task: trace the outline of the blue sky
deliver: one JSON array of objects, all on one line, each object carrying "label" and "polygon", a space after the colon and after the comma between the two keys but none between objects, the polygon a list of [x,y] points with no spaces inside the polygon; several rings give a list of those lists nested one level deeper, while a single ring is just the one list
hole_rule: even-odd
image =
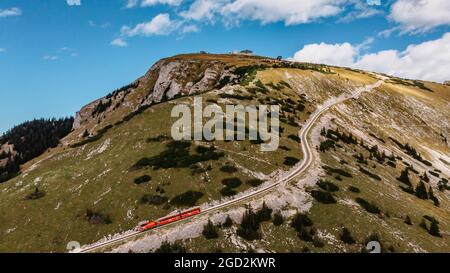
[{"label": "blue sky", "polygon": [[0,108],[0,133],[25,120],[43,117],[59,117],[72,115],[84,105],[135,79],[145,73],[153,63],[161,58],[181,53],[204,51],[223,53],[249,48],[259,55],[275,57],[279,55],[294,61],[308,61],[355,67],[388,73],[404,77],[438,81],[450,80],[449,54],[450,40],[449,28],[450,22],[450,0],[381,0],[381,5],[370,5],[364,0],[121,0],[0,0],[0,92],[2,104]]}]

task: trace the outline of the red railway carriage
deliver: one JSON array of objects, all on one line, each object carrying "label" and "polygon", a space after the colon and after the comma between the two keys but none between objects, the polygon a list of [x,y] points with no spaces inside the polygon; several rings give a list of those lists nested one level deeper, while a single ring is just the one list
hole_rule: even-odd
[{"label": "red railway carriage", "polygon": [[182,219],[181,214],[179,215],[171,216],[163,218],[158,220],[158,225],[163,225],[170,224],[170,223],[178,221]]},{"label": "red railway carriage", "polygon": [[187,218],[192,217],[201,213],[201,209],[198,207],[195,208],[187,210],[175,215],[167,216],[163,218],[161,218],[155,221],[145,222],[141,223],[138,228],[139,231],[142,232],[152,229],[158,226],[162,226],[165,225],[182,220]]},{"label": "red railway carriage", "polygon": [[199,208],[195,208],[184,212],[181,214],[182,218],[183,219],[191,217],[201,213],[201,209]]},{"label": "red railway carriage", "polygon": [[155,228],[157,225],[158,227],[158,223],[153,221],[149,221],[151,222],[147,222],[140,225],[138,230],[141,232]]}]

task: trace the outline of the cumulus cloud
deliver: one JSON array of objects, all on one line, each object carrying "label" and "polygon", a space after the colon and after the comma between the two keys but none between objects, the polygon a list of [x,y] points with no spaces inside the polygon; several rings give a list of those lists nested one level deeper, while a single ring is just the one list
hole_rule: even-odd
[{"label": "cumulus cloud", "polygon": [[226,16],[236,17],[238,19],[251,19],[260,21],[264,24],[282,21],[287,25],[291,25],[307,23],[323,17],[333,16],[338,14],[343,10],[340,4],[344,1],[328,0],[307,0],[303,1],[291,0],[280,0],[276,1],[268,0],[236,0],[225,5],[222,10],[222,14]]},{"label": "cumulus cloud", "polygon": [[113,40],[110,44],[114,46],[124,47],[128,46],[126,39],[131,37],[140,36],[159,36],[168,35],[177,30],[183,25],[183,23],[175,20],[171,20],[170,15],[166,13],[162,13],[164,14],[159,14],[149,21],[140,23],[133,27],[127,26],[122,26],[120,33],[120,37]]},{"label": "cumulus cloud", "polygon": [[337,44],[331,44],[321,43],[319,44],[310,44],[305,46],[299,51],[295,53],[292,59],[296,61],[308,62],[313,63],[323,63],[332,65],[343,66],[351,66],[355,57],[357,56],[357,49],[349,43]]},{"label": "cumulus cloud", "polygon": [[143,1],[135,0],[127,0],[126,8],[132,8],[139,5],[139,1],[140,2],[140,6],[145,7],[152,6],[160,4],[168,5],[173,6],[179,6],[184,1],[182,0],[141,0]]},{"label": "cumulus cloud", "polygon": [[176,32],[180,34],[199,31],[199,26],[203,23],[210,23],[221,22],[229,27],[239,25],[240,21],[251,20],[258,21],[264,24],[282,22],[286,25],[293,25],[309,23],[328,17],[337,15],[342,13],[347,16],[345,21],[349,21],[361,18],[365,18],[381,13],[367,4],[366,0],[258,0],[192,0],[188,1],[178,0],[127,0],[126,8],[151,6],[162,4],[174,6],[174,19],[170,19],[168,14],[159,15],[149,22],[141,23],[132,28],[127,26],[121,28],[122,37],[130,37],[138,35],[148,36],[157,35],[163,35]]},{"label": "cumulus cloud", "polygon": [[201,30],[195,25],[187,25],[183,27],[181,32],[184,33],[189,33],[198,32]]},{"label": "cumulus cloud", "polygon": [[279,0],[275,1],[271,0],[197,0],[192,3],[188,9],[179,14],[186,19],[199,20],[207,19],[211,20],[215,16],[221,16],[222,20],[228,23],[247,19],[260,21],[264,24],[276,22],[283,22],[287,25],[293,25],[307,23],[325,17],[337,15],[343,10],[344,5],[352,1],[348,0],[305,0],[301,1],[295,0]]},{"label": "cumulus cloud", "polygon": [[216,11],[217,12],[222,8],[225,1],[216,0],[218,1],[210,0],[195,0],[197,1],[193,2],[187,10],[181,12],[180,15],[184,18],[190,20],[200,21],[201,20],[212,20],[215,15]]},{"label": "cumulus cloud", "polygon": [[358,45],[355,46],[348,43],[329,45],[331,44],[314,44],[308,45],[293,55],[292,60],[306,62],[323,63],[332,65],[345,66],[384,73],[405,78],[426,80],[440,82],[450,80],[450,48],[450,33],[446,33],[441,38],[425,42],[415,45],[409,45],[404,51],[394,50],[386,50],[368,54],[361,54]]},{"label": "cumulus cloud", "polygon": [[124,39],[120,38],[118,38],[114,39],[110,44],[113,46],[122,47],[127,47],[128,45],[128,44]]},{"label": "cumulus cloud", "polygon": [[138,2],[138,0],[127,0],[126,8],[132,8],[136,6],[137,6]]},{"label": "cumulus cloud", "polygon": [[66,0],[67,4],[70,6],[80,6],[81,4],[81,0]]},{"label": "cumulus cloud", "polygon": [[4,9],[0,9],[0,18],[5,17],[18,16],[22,14],[22,13],[21,9],[14,7],[12,8]]},{"label": "cumulus cloud", "polygon": [[141,5],[141,6],[145,7],[146,6],[151,6],[159,4],[164,4],[174,6],[178,6],[184,1],[182,0],[142,0]]},{"label": "cumulus cloud", "polygon": [[446,0],[397,0],[392,6],[388,18],[399,24],[401,32],[425,32],[436,27],[447,25],[450,25],[450,1]]},{"label": "cumulus cloud", "polygon": [[165,35],[167,35],[171,33],[179,27],[179,22],[171,20],[169,14],[165,13],[164,14],[160,14],[156,16],[150,21],[137,24],[136,26],[131,28],[127,26],[123,26],[120,33],[124,36],[131,37],[140,35],[141,36]]}]

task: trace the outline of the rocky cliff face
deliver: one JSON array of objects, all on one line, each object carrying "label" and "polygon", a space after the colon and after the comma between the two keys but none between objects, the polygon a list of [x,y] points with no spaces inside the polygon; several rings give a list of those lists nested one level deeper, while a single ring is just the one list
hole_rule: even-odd
[{"label": "rocky cliff face", "polygon": [[108,95],[85,106],[76,114],[74,125],[74,129],[78,131],[88,130],[104,120],[108,120],[114,116],[123,116],[135,111],[141,107],[150,105],[174,98],[183,95],[190,95],[209,91],[215,88],[219,87],[220,83],[225,79],[229,80],[235,77],[225,62],[221,61],[190,58],[191,59],[185,59],[181,56],[172,58],[164,59],[154,64],[146,74],[131,84],[115,91]]}]

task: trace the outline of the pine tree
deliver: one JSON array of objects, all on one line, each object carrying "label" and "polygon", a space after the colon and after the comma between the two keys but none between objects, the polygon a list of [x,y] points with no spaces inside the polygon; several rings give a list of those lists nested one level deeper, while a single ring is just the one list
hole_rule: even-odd
[{"label": "pine tree", "polygon": [[261,208],[257,213],[257,220],[259,223],[267,221],[270,221],[272,217],[271,218],[272,211],[273,210],[268,207],[267,206],[265,202],[264,202]]},{"label": "pine tree", "polygon": [[441,237],[440,230],[438,223],[436,220],[433,220],[431,223],[429,231],[429,235],[430,234],[433,236],[437,237]]},{"label": "pine tree", "polygon": [[204,227],[204,229],[202,233],[205,238],[209,240],[210,239],[214,239],[219,237],[217,230],[213,223],[212,224],[211,220],[208,220],[208,222]]},{"label": "pine tree", "polygon": [[233,221],[230,217],[229,215],[228,215],[225,221],[222,226],[225,228],[229,228],[233,226]]},{"label": "pine tree", "polygon": [[273,219],[273,223],[275,226],[279,226],[283,224],[284,223],[284,219],[281,213],[280,212],[276,212],[278,213],[275,213]]},{"label": "pine tree", "polygon": [[415,193],[416,196],[421,199],[425,200],[429,199],[429,197],[424,183],[422,182],[424,181],[420,181],[416,188]]},{"label": "pine tree", "polygon": [[398,180],[409,186],[411,186],[411,183],[409,177],[409,169],[408,167],[404,169],[401,173],[400,177],[397,178],[397,180]]},{"label": "pine tree", "polygon": [[421,178],[424,182],[429,183],[430,180],[429,177],[428,177],[426,172],[424,172],[424,174]]},{"label": "pine tree", "polygon": [[340,238],[344,243],[349,244],[355,244],[356,242],[352,236],[350,232],[347,228],[344,227],[340,236]]},{"label": "pine tree", "polygon": [[404,222],[408,225],[412,225],[412,222],[409,216],[407,215]]},{"label": "pine tree", "polygon": [[258,231],[259,229],[259,222],[257,221],[257,217],[255,213],[253,212],[251,208],[249,210],[245,212],[240,225],[237,231],[237,235],[245,239],[250,241],[255,240],[257,240],[261,238],[261,236]]},{"label": "pine tree", "polygon": [[431,186],[429,188],[429,197],[433,202],[436,207],[439,207],[440,206],[440,202],[438,198],[434,195],[434,192]]}]

